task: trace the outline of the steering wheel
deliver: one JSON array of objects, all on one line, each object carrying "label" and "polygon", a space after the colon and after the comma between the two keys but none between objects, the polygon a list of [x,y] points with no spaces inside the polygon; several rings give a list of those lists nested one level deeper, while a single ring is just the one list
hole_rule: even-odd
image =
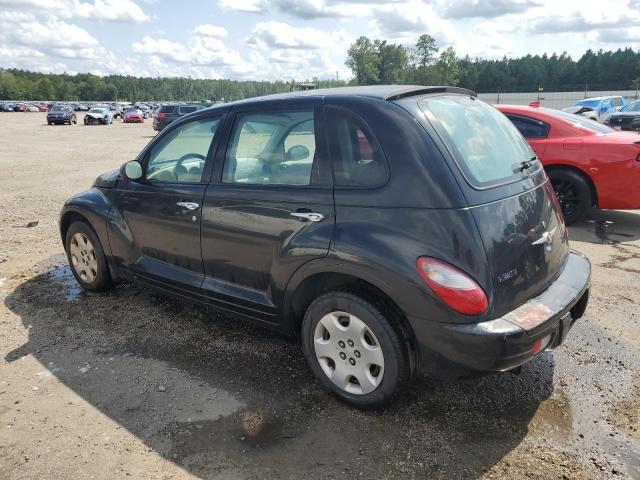
[{"label": "steering wheel", "polygon": [[176,172],[178,171],[184,161],[190,158],[196,158],[201,160],[203,161],[207,160],[205,156],[198,153],[188,153],[179,158],[174,168],[174,172],[173,173],[177,181],[178,180],[179,180]]}]

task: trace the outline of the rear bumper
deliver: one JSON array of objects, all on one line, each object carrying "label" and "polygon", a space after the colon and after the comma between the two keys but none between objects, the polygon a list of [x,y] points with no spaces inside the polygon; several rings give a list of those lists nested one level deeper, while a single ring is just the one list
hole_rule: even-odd
[{"label": "rear bumper", "polygon": [[422,370],[437,376],[458,376],[472,374],[476,372],[496,372],[515,369],[533,358],[542,351],[555,348],[562,344],[575,321],[583,315],[588,302],[591,268],[589,260],[583,255],[572,251],[561,274],[552,285],[539,295],[500,318],[475,324],[446,324],[431,322],[425,329],[424,320],[410,319],[415,331],[422,332],[417,339],[420,352]]}]

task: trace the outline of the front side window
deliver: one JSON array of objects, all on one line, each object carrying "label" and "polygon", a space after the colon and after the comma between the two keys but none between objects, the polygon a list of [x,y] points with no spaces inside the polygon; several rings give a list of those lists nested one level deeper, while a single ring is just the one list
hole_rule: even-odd
[{"label": "front side window", "polygon": [[223,171],[222,183],[268,184],[281,185],[309,185],[316,180],[314,173],[317,169],[314,109],[294,110],[248,113],[242,113],[237,116],[227,151]]},{"label": "front side window", "polygon": [[[449,148],[468,181],[478,189],[522,179],[523,171],[531,173],[541,168],[541,164],[534,159],[535,155],[526,141],[507,117],[493,107],[474,97],[458,95],[430,96],[418,102],[427,117]],[[522,169],[523,162],[533,161],[532,168]]]},{"label": "front side window", "polygon": [[329,129],[329,136],[331,143],[331,152],[333,163],[335,182],[336,186],[357,187],[373,187],[380,186],[386,182],[388,175],[384,154],[370,131],[359,118],[349,112],[335,108],[327,108],[327,122]]},{"label": "front side window", "polygon": [[217,117],[202,120],[192,121],[170,131],[153,147],[150,153],[145,175],[145,179],[155,182],[188,183],[199,183],[202,179],[202,175],[208,152],[219,123],[221,119]]},{"label": "front side window", "polygon": [[525,138],[545,138],[548,136],[549,126],[543,122],[527,117],[512,115],[506,115],[509,119]]}]

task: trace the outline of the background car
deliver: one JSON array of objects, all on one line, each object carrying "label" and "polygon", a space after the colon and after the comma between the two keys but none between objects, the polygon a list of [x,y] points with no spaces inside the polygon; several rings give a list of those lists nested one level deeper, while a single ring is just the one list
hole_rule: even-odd
[{"label": "background car", "polygon": [[123,122],[126,123],[144,123],[144,114],[139,108],[135,107],[130,107],[122,114]]},{"label": "background car", "polygon": [[608,117],[605,123],[614,129],[623,130],[636,131],[640,130],[640,99],[624,106],[619,112],[613,113]]},{"label": "background car", "polygon": [[[570,107],[564,108],[562,111],[573,114],[580,115],[591,120],[598,121],[598,115],[593,108],[581,105],[575,105]],[[537,107],[534,105],[530,104],[531,107]],[[538,108],[541,105],[537,105]]]},{"label": "background car", "polygon": [[579,116],[557,110],[525,106],[497,105],[496,107],[507,116],[527,140],[538,158],[542,161],[560,202],[566,223],[570,224],[581,220],[592,206],[604,209],[640,209],[640,147],[638,135],[626,132],[617,132],[609,127]]},{"label": "background car", "polygon": [[589,98],[576,102],[575,106],[583,106],[592,108],[597,116],[598,121],[603,122],[605,121],[609,114],[617,111],[627,104],[624,98],[620,96],[604,96],[602,97],[597,97]]},{"label": "background car", "polygon": [[161,131],[172,122],[186,114],[192,113],[205,107],[201,105],[189,104],[172,104],[170,105],[164,105],[160,106],[155,115],[153,125],[154,130]]},{"label": "background car", "polygon": [[75,113],[73,109],[70,105],[53,105],[47,114],[47,121],[49,125],[54,124],[69,124],[69,125],[77,123],[77,118]]},{"label": "background car", "polygon": [[8,103],[1,104],[0,107],[0,111],[9,112],[14,112],[15,110],[15,103],[6,102]]},{"label": "background car", "polygon": [[85,115],[84,120],[84,125],[95,125],[99,124],[104,125],[113,124],[113,118],[112,114],[108,108],[102,107],[94,107],[88,111]]}]

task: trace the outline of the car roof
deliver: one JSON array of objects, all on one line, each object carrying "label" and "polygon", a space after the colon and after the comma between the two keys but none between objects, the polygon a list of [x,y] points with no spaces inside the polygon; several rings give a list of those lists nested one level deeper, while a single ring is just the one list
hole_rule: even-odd
[{"label": "car roof", "polygon": [[392,101],[414,96],[423,95],[445,93],[452,93],[465,95],[478,96],[474,91],[458,87],[436,86],[404,85],[372,85],[370,86],[355,86],[319,89],[275,94],[249,98],[230,102],[222,104],[215,104],[200,112],[205,112],[215,110],[221,110],[231,108],[237,105],[258,105],[264,102],[292,99],[303,97],[325,97],[356,96],[373,98],[388,101]]}]

